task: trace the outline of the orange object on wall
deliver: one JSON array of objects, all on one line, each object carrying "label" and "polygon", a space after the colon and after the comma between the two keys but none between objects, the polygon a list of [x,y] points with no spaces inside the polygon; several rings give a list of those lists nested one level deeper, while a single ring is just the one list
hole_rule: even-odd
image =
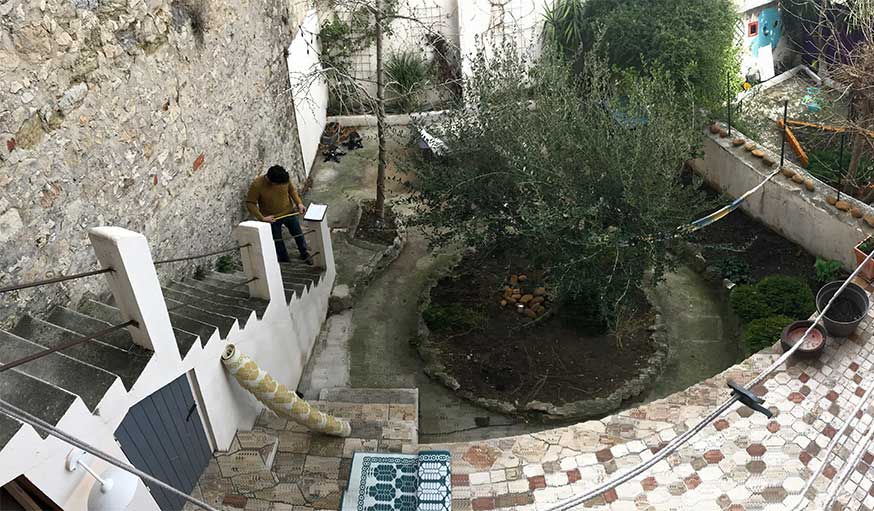
[{"label": "orange object on wall", "polygon": [[[809,159],[791,129],[787,126],[785,127],[786,135],[786,140],[798,157],[801,162],[803,167],[807,168],[809,164]],[[784,124],[782,120],[778,118],[777,123],[780,128],[784,128]]]}]

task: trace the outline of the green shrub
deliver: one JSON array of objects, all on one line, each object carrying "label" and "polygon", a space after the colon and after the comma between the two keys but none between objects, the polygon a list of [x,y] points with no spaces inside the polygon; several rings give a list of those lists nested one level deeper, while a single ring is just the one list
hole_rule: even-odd
[{"label": "green shrub", "polygon": [[[837,148],[814,150],[809,152],[810,163],[807,170],[820,180],[833,186],[840,185],[843,178],[847,173],[852,155],[852,150],[844,150],[843,160],[840,156],[840,152]],[[863,186],[874,181],[874,160],[862,157],[854,179],[858,184]]]},{"label": "green shrub", "polygon": [[790,317],[779,315],[757,319],[749,323],[743,333],[742,341],[748,353],[755,353],[772,345],[779,340],[783,330],[786,326],[795,321]]},{"label": "green shrub", "polygon": [[807,319],[815,310],[815,298],[809,286],[798,278],[777,275],[764,278],[756,285],[756,289],[762,298],[771,308],[775,314],[797,319]]},{"label": "green shrub", "polygon": [[235,263],[234,258],[230,255],[223,255],[216,259],[215,267],[216,271],[220,273],[231,273],[234,271]]},{"label": "green shrub", "polygon": [[590,292],[584,292],[572,297],[563,299],[558,310],[558,315],[563,324],[571,328],[577,329],[585,335],[593,336],[602,335],[608,331],[608,318],[601,306],[598,294]]},{"label": "green shrub", "polygon": [[817,281],[821,283],[826,283],[835,280],[836,276],[842,265],[839,261],[824,259],[817,257],[815,264],[815,273]]},{"label": "green shrub", "polygon": [[734,311],[743,322],[746,323],[759,319],[768,317],[773,315],[774,311],[765,299],[761,295],[754,285],[738,285],[732,291],[730,297],[730,302]]},{"label": "green shrub", "polygon": [[741,259],[736,257],[727,257],[716,262],[716,266],[721,276],[737,284],[750,284],[753,282],[752,275],[752,271],[748,263]]},{"label": "green shrub", "polygon": [[485,318],[482,313],[478,310],[458,304],[453,304],[449,305],[432,305],[426,308],[423,313],[423,317],[429,329],[435,332],[448,332],[481,331],[485,328]]},{"label": "green shrub", "polygon": [[391,55],[385,65],[385,73],[389,77],[388,88],[395,94],[392,104],[405,113],[418,111],[420,107],[421,96],[429,81],[430,65],[422,55],[413,51],[408,51]]}]

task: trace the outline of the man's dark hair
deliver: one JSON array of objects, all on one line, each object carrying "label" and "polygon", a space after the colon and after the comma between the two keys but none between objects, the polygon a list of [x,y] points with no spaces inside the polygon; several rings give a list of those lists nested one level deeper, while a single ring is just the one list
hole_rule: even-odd
[{"label": "man's dark hair", "polygon": [[288,183],[290,178],[288,173],[283,167],[278,165],[274,165],[268,169],[267,174],[268,180],[275,184],[283,184]]}]

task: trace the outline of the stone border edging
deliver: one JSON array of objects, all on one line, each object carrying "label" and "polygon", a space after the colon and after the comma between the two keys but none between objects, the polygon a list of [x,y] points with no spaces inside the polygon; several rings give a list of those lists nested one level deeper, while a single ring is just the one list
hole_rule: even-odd
[{"label": "stone border edging", "polygon": [[406,244],[407,238],[406,226],[400,214],[395,210],[390,201],[386,201],[386,206],[390,206],[395,214],[396,235],[391,245],[386,246],[355,239],[355,235],[362,215],[361,199],[356,204],[355,219],[345,234],[348,244],[377,252],[364,264],[362,272],[357,272],[351,283],[351,288],[347,296],[341,297],[332,294],[329,300],[329,314],[335,314],[352,308],[360,290],[368,284],[375,278],[377,273],[382,271],[398,258]]},{"label": "stone border edging", "polygon": [[657,313],[655,321],[650,330],[650,337],[657,349],[649,358],[647,363],[638,376],[627,381],[608,396],[601,398],[588,399],[557,405],[540,401],[533,401],[520,405],[503,400],[483,398],[467,390],[462,389],[460,384],[448,371],[447,367],[439,360],[440,348],[431,340],[430,331],[424,320],[424,312],[431,302],[431,291],[441,279],[448,275],[461,259],[460,254],[454,261],[432,274],[426,282],[419,301],[417,337],[415,342],[418,353],[425,363],[424,371],[430,377],[436,380],[461,397],[486,409],[500,413],[513,415],[536,414],[546,421],[590,418],[619,410],[623,402],[648,390],[661,373],[668,357],[667,328],[657,307],[652,304]]}]

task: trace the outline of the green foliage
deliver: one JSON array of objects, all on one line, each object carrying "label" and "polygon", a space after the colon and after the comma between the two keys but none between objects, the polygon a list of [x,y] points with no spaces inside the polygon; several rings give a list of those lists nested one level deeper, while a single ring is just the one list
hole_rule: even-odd
[{"label": "green foliage", "polygon": [[405,113],[418,111],[421,103],[421,95],[429,81],[430,71],[430,65],[420,53],[413,51],[407,51],[391,55],[387,60],[384,70],[389,79],[388,87],[395,97],[391,103]]},{"label": "green foliage", "polygon": [[[820,180],[833,186],[840,186],[849,166],[852,155],[849,139],[841,159],[839,149],[833,148],[814,150],[808,153],[810,161],[808,171]],[[855,178],[856,183],[862,187],[874,182],[874,160],[862,157]]]},{"label": "green foliage", "polygon": [[859,250],[863,252],[867,255],[874,251],[874,237],[867,237],[859,246]]},{"label": "green foliage", "polygon": [[809,286],[798,278],[777,275],[764,278],[756,284],[757,291],[773,310],[775,314],[782,315],[797,319],[807,319],[816,309],[814,296]]},{"label": "green foliage", "polygon": [[[575,74],[564,58],[547,51],[537,63],[527,64],[509,45],[487,58],[481,53],[472,60],[472,73],[465,83],[465,102],[476,107],[450,111],[432,133],[446,143],[451,152],[435,160],[419,159],[405,170],[416,173],[410,184],[419,214],[415,221],[428,227],[429,240],[436,245],[458,244],[484,250],[507,247],[530,258],[532,266],[550,269],[548,286],[556,292],[558,302],[574,302],[582,294],[600,320],[614,318],[617,307],[645,282],[645,270],[654,269],[653,278],[659,278],[668,262],[666,244],[657,234],[672,232],[691,219],[691,213],[705,198],[698,190],[680,185],[681,166],[700,144],[698,108],[688,96],[682,96],[661,76],[630,79],[620,89],[602,60],[587,60],[583,71]],[[621,119],[644,119],[631,128]]]},{"label": "green foliage", "polygon": [[733,288],[730,295],[730,303],[734,311],[743,322],[746,323],[773,315],[774,311],[753,285],[740,285]]},{"label": "green foliage", "polygon": [[748,324],[742,335],[742,341],[748,353],[752,354],[769,347],[779,340],[783,329],[794,321],[791,317],[777,315],[754,320]]},{"label": "green foliage", "polygon": [[218,257],[215,264],[215,268],[217,272],[222,273],[232,273],[235,269],[235,263],[234,258],[230,255],[223,255]]},{"label": "green foliage", "polygon": [[[582,6],[582,14],[578,13],[578,1],[559,0],[556,5],[572,13],[571,22],[561,35],[561,40],[574,45],[579,38],[585,51],[594,50],[606,57],[611,66],[646,74],[655,69],[663,70],[662,78],[668,80],[681,91],[691,87],[695,95],[705,106],[714,107],[725,99],[726,76],[737,76],[739,68],[734,32],[737,19],[736,4],[731,0],[592,0],[585,1]],[[561,28],[565,26],[547,22],[547,33],[560,31],[548,27]]]},{"label": "green foliage", "polygon": [[423,313],[423,317],[428,327],[431,331],[444,333],[451,332],[481,331],[485,329],[486,320],[482,313],[475,309],[458,304],[436,306],[432,305],[426,308]]},{"label": "green foliage", "polygon": [[568,326],[578,330],[586,335],[594,336],[606,333],[609,327],[608,321],[604,316],[598,302],[598,297],[597,293],[589,292],[584,292],[563,301],[560,305],[558,315],[562,322]]},{"label": "green foliage", "polygon": [[748,263],[742,259],[735,257],[726,257],[716,262],[716,266],[722,277],[731,281],[737,284],[749,284],[753,282],[752,275],[752,271]]},{"label": "green foliage", "polygon": [[815,272],[817,281],[821,283],[826,283],[835,280],[836,277],[842,266],[839,261],[824,259],[817,257],[815,264]]},{"label": "green foliage", "polygon": [[586,27],[584,0],[554,0],[552,4],[546,7],[544,15],[544,36],[547,43],[552,45],[565,56],[572,57],[579,52],[583,44],[583,37]]}]

